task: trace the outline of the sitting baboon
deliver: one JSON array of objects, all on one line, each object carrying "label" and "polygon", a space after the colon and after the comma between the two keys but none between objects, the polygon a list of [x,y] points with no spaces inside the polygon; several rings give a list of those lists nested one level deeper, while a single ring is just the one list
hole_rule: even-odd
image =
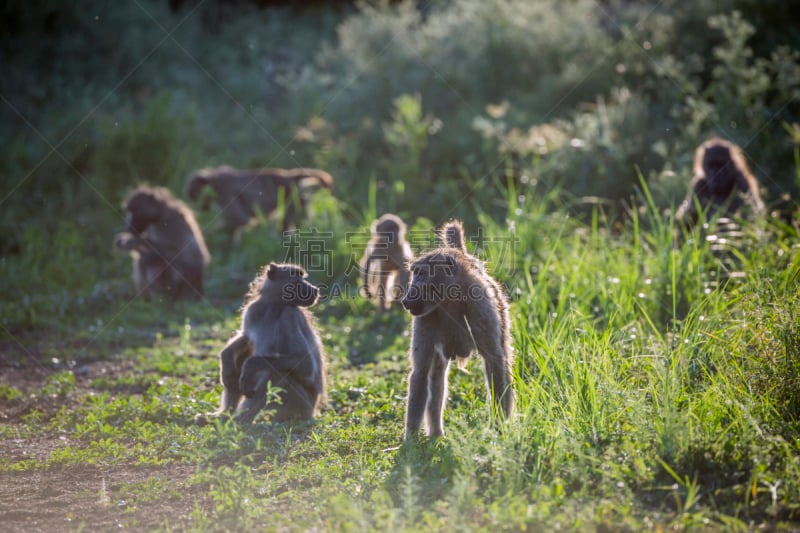
[{"label": "sitting baboon", "polygon": [[462,224],[458,221],[451,221],[443,226],[440,232],[444,246],[427,253],[415,261],[411,267],[411,284],[402,304],[413,316],[410,357],[412,367],[408,379],[408,401],[404,434],[408,439],[418,431],[424,420],[426,435],[443,436],[443,415],[447,385],[447,377],[450,361],[458,360],[460,366],[464,365],[468,356],[475,350],[483,358],[488,397],[494,413],[510,416],[514,408],[515,394],[512,385],[512,371],[514,356],[511,341],[507,299],[501,287],[483,268],[483,263],[466,251]]},{"label": "sitting baboon", "polygon": [[[235,243],[239,240],[241,233],[255,218],[257,209],[268,216],[274,212],[282,200],[284,206],[283,231],[297,226],[299,216],[304,216],[307,205],[310,199],[311,186],[315,184],[329,189],[333,189],[333,177],[323,170],[308,168],[284,169],[271,168],[255,169],[238,169],[228,166],[219,166],[212,168],[203,168],[188,178],[186,189],[187,197],[193,201],[197,200],[203,188],[210,185],[216,196],[215,201],[222,213],[222,226],[231,236]],[[201,207],[204,211],[209,207],[207,200]]]},{"label": "sitting baboon", "polygon": [[694,174],[686,197],[679,207],[675,216],[676,222],[690,228],[696,224],[699,215],[698,208],[709,218],[718,213],[729,216],[735,215],[745,203],[758,215],[764,212],[764,206],[755,177],[751,173],[740,148],[736,144],[714,137],[701,144],[695,151],[693,170]]},{"label": "sitting baboon", "polygon": [[117,248],[130,252],[133,259],[133,278],[137,289],[148,299],[152,293],[160,293],[174,299],[196,299],[203,295],[203,277],[210,260],[210,256],[201,231],[190,208],[172,195],[168,188],[140,186],[129,194],[123,204],[127,214],[128,231],[115,236],[114,243]]},{"label": "sitting baboon", "polygon": [[[224,388],[219,410],[215,413],[197,415],[194,420],[200,424],[206,423],[209,417],[225,417],[230,411],[238,422],[249,423],[263,407],[274,410],[273,421],[314,418],[318,406],[326,399],[325,362],[320,338],[316,330],[313,315],[306,308],[314,304],[318,297],[318,289],[305,279],[307,275],[304,269],[296,265],[270,263],[252,283],[243,308],[240,329],[220,353],[220,376]],[[267,383],[280,388],[279,401],[267,404]]]},{"label": "sitting baboon", "polygon": [[361,265],[364,288],[367,297],[377,299],[380,311],[388,309],[396,296],[404,294],[408,284],[410,264],[413,260],[413,253],[409,244],[405,239],[406,225],[400,218],[392,214],[385,214],[371,224],[371,237],[366,247],[364,255],[361,260]]}]

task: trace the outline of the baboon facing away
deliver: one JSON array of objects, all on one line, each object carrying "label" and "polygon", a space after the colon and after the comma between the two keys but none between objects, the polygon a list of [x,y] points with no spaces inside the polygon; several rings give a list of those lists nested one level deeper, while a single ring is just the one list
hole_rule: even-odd
[{"label": "baboon facing away", "polygon": [[[319,405],[326,399],[325,364],[321,341],[315,327],[313,315],[307,308],[317,301],[319,290],[306,280],[306,271],[298,265],[270,263],[252,283],[243,308],[240,329],[220,353],[220,376],[224,388],[220,408],[216,413],[196,415],[195,421],[201,425],[211,417],[217,417],[232,413],[238,422],[249,423],[263,407],[274,410],[273,421],[313,418]],[[266,395],[268,383],[281,389],[279,393],[280,402],[267,403]]]},{"label": "baboon facing away", "polygon": [[408,400],[405,425],[405,435],[407,439],[416,433],[424,422],[426,435],[443,436],[443,415],[447,386],[447,378],[450,361],[457,360],[461,366],[474,350],[483,358],[488,397],[493,411],[509,417],[514,409],[515,395],[512,385],[512,371],[514,356],[511,341],[507,298],[499,284],[485,272],[481,260],[467,253],[462,224],[458,221],[450,221],[439,230],[445,245],[430,252],[417,259],[411,266],[411,283],[402,304],[413,316],[410,357],[412,367],[408,379]]},{"label": "baboon facing away", "polygon": [[[197,200],[204,187],[210,186],[216,194],[215,202],[221,211],[223,229],[232,236],[234,242],[238,242],[242,231],[255,219],[257,209],[268,216],[276,210],[282,200],[285,207],[282,227],[283,231],[297,226],[300,217],[304,215],[310,196],[312,185],[320,185],[329,189],[333,189],[333,177],[323,170],[308,168],[284,169],[271,168],[255,169],[238,169],[228,166],[219,166],[212,168],[203,168],[188,178],[186,189],[187,197],[193,201]],[[209,207],[207,201],[200,208],[204,210]]]},{"label": "baboon facing away", "polygon": [[168,188],[140,186],[129,194],[123,204],[128,220],[128,231],[115,236],[114,243],[117,248],[130,252],[133,259],[133,276],[136,287],[148,299],[153,292],[166,295],[173,299],[196,299],[203,295],[203,277],[210,260],[210,256],[198,225],[190,208],[172,195]]},{"label": "baboon facing away", "polygon": [[413,253],[409,244],[405,239],[406,225],[400,218],[392,214],[385,214],[371,224],[371,236],[361,261],[361,265],[364,287],[367,297],[377,299],[380,309],[385,310],[389,308],[395,296],[404,294],[408,284],[410,263],[413,259]]},{"label": "baboon facing away", "polygon": [[746,203],[756,215],[760,215],[765,209],[760,195],[757,181],[750,171],[740,148],[736,144],[714,137],[701,144],[695,151],[693,170],[694,176],[690,183],[688,194],[677,210],[675,217],[677,222],[687,227],[693,227],[696,223],[699,215],[698,204],[709,219],[718,212],[727,215],[735,215]]}]

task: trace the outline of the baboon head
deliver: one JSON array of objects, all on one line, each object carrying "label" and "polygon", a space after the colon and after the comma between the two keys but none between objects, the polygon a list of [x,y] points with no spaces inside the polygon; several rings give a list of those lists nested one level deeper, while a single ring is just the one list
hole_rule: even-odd
[{"label": "baboon head", "polygon": [[[215,174],[215,169],[211,168],[204,168],[199,170],[188,178],[186,185],[186,195],[190,201],[196,202],[200,198],[204,188],[210,183],[210,178]],[[211,204],[211,193],[202,195],[202,200],[198,208],[203,211],[208,210]]]},{"label": "baboon head", "polygon": [[458,260],[450,251],[444,249],[428,253],[413,263],[410,268],[412,277],[407,293],[401,302],[404,308],[414,316],[424,316],[432,312],[448,299],[454,296],[451,292],[460,288],[457,279],[460,267]]},{"label": "baboon head", "polygon": [[193,201],[197,200],[203,187],[208,184],[208,178],[205,174],[207,173],[207,169],[202,169],[197,172],[188,178],[186,186],[186,194],[189,199]]},{"label": "baboon head", "polygon": [[371,229],[373,235],[378,235],[388,242],[399,242],[405,239],[406,225],[400,218],[392,214],[385,214],[373,222]]},{"label": "baboon head", "polygon": [[716,196],[723,197],[731,193],[740,177],[740,171],[747,169],[746,163],[743,156],[736,146],[729,142],[718,138],[712,138],[700,145],[695,154],[694,169],[695,175],[704,176],[710,191]]},{"label": "baboon head", "polygon": [[309,307],[317,301],[319,294],[319,289],[307,280],[307,273],[302,267],[291,264],[282,264],[270,263],[266,268],[262,283],[260,293],[269,301],[302,307]]},{"label": "baboon head", "polygon": [[128,214],[128,226],[129,230],[135,233],[140,233],[144,231],[151,225],[157,223],[160,219],[165,209],[165,203],[173,197],[167,189],[160,187],[140,187],[130,193],[123,204]]}]

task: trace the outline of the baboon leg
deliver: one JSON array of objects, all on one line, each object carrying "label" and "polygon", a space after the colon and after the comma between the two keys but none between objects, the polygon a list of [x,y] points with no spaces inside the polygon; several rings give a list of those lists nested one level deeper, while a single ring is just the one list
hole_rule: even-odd
[{"label": "baboon leg", "polygon": [[282,226],[282,231],[287,231],[291,229],[297,228],[300,218],[304,216],[306,209],[307,200],[302,193],[297,188],[287,189],[287,193],[285,200],[285,205],[284,216]]},{"label": "baboon leg", "polygon": [[432,363],[429,370],[428,379],[428,383],[430,396],[426,408],[426,431],[429,436],[441,436],[444,434],[443,429],[443,416],[448,378],[449,361],[444,354],[442,344],[436,344],[434,347],[434,354]]},{"label": "baboon leg", "polygon": [[504,414],[506,417],[510,417],[513,411],[515,400],[515,395],[511,383],[511,377],[510,370],[506,364],[504,353],[499,345],[489,350],[481,350],[480,352],[483,357],[487,388],[490,398],[493,411]]},{"label": "baboon leg", "polygon": [[273,379],[271,383],[284,391],[280,393],[281,399],[281,403],[273,403],[267,406],[267,410],[274,410],[273,421],[280,422],[293,419],[309,419],[313,418],[317,402],[317,398],[315,394],[300,382],[289,375],[285,375],[281,378]]},{"label": "baboon leg", "polygon": [[231,240],[225,243],[225,250],[230,252],[231,245],[239,245],[246,226],[241,226],[234,229],[228,231],[231,235]]},{"label": "baboon leg", "polygon": [[397,287],[397,291],[393,296],[393,300],[400,302],[405,295],[408,289],[408,284],[410,276],[410,272],[405,268],[400,268],[397,273],[394,285]]},{"label": "baboon leg", "polygon": [[372,276],[370,270],[373,259],[372,253],[366,256],[366,258],[362,267],[362,280],[366,298],[371,299],[374,295],[372,283]]},{"label": "baboon leg", "polygon": [[395,292],[396,274],[396,270],[391,270],[386,273],[385,284],[385,294],[384,299],[383,306],[385,310],[389,310],[396,296]]},{"label": "baboon leg", "polygon": [[245,398],[236,410],[235,419],[237,422],[246,424],[251,422],[255,417],[266,405],[266,390],[256,393],[254,396]]},{"label": "baboon leg", "polygon": [[152,250],[141,254],[135,265],[134,282],[136,287],[143,295],[145,300],[149,300],[153,292],[159,292],[164,290],[168,284],[167,280],[170,274],[168,264]]},{"label": "baboon leg", "polygon": [[[295,418],[313,418],[316,401],[316,395],[310,391],[316,390],[315,378],[318,372],[308,355],[296,357],[285,356],[279,357],[257,356],[249,358],[243,366],[239,383],[239,390],[246,397],[236,411],[236,420],[245,423],[251,422],[259,411],[265,407],[276,412],[272,420],[279,421]],[[281,402],[272,403],[267,407],[267,388],[270,382],[272,386],[280,388]]]},{"label": "baboon leg", "polygon": [[173,275],[175,279],[175,286],[174,297],[178,299],[198,300],[202,298],[203,294],[203,273],[201,269],[181,272],[175,271]]},{"label": "baboon leg", "polygon": [[228,411],[233,411],[238,405],[242,398],[242,394],[240,390],[239,383],[242,367],[245,361],[251,354],[252,347],[248,338],[242,335],[233,338],[223,350],[220,355],[221,376],[221,380],[224,387],[219,414]]},{"label": "baboon leg", "polygon": [[294,195],[289,195],[286,202],[281,228],[283,233],[297,227],[297,210],[296,203],[292,197]]},{"label": "baboon leg", "polygon": [[423,346],[413,346],[412,369],[408,378],[408,393],[406,419],[406,430],[405,435],[406,439],[410,438],[417,433],[422,423],[424,414],[429,398],[429,390],[428,385],[430,368],[433,358],[428,350],[423,350]]},{"label": "baboon leg", "polygon": [[266,396],[268,383],[273,375],[268,359],[264,357],[250,357],[244,363],[241,368],[238,379],[238,390],[245,398],[236,409],[235,416],[236,422],[250,423],[258,412],[266,406]]},{"label": "baboon leg", "polygon": [[220,372],[223,389],[220,408],[215,413],[200,413],[195,416],[194,420],[197,425],[206,425],[211,418],[224,419],[228,418],[226,412],[231,412],[235,410],[242,397],[239,386],[239,376],[243,364],[251,354],[252,348],[248,338],[240,334],[230,340],[220,355]]},{"label": "baboon leg", "polygon": [[247,199],[237,196],[229,205],[223,208],[224,210],[223,214],[225,218],[225,223],[231,228],[237,228],[242,226],[246,226],[254,215],[253,209]]},{"label": "baboon leg", "polygon": [[238,244],[242,233],[247,227],[254,215],[251,207],[243,198],[236,196],[226,204],[222,197],[218,197],[218,206],[221,211],[222,221],[222,229],[231,236],[234,244]]},{"label": "baboon leg", "polygon": [[310,354],[306,353],[303,354],[289,354],[266,356],[258,356],[258,361],[260,365],[269,370],[270,375],[285,375],[290,378],[297,381],[305,386],[313,388],[316,386],[316,379],[320,370]]},{"label": "baboon leg", "polygon": [[390,272],[382,270],[379,273],[378,292],[379,310],[382,311],[388,309],[389,303],[391,298],[388,292],[390,289]]}]

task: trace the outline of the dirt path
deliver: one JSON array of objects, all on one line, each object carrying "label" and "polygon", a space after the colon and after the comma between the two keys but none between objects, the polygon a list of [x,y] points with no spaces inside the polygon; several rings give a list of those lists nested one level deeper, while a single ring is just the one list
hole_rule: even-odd
[{"label": "dirt path", "polygon": [[[194,465],[176,464],[157,466],[130,465],[108,466],[89,465],[28,469],[24,472],[0,471],[0,532],[107,531],[121,528],[145,531],[160,527],[180,528],[197,507],[203,507],[203,496],[187,482],[195,469]],[[40,365],[0,365],[0,383],[16,388],[23,396],[14,400],[0,400],[0,457],[6,465],[28,461],[43,463],[54,451],[79,444],[70,440],[68,436],[44,433],[31,437],[21,432],[25,415],[35,410],[46,420],[86,391],[92,378],[122,374],[129,370],[129,362],[97,361],[72,369],[76,377],[74,390],[65,397],[51,398],[41,393],[48,377],[59,370]]]},{"label": "dirt path", "polygon": [[[97,530],[106,531],[122,528],[138,530],[149,530],[167,525],[174,528],[186,523],[189,516],[196,506],[201,504],[199,495],[187,495],[187,480],[194,470],[194,466],[178,465],[151,467],[117,465],[104,468],[89,466],[62,468],[24,472],[0,472],[0,529],[6,532],[44,532],[84,530],[89,531]],[[135,487],[142,484],[163,487],[162,497],[145,501],[137,500]]]}]

